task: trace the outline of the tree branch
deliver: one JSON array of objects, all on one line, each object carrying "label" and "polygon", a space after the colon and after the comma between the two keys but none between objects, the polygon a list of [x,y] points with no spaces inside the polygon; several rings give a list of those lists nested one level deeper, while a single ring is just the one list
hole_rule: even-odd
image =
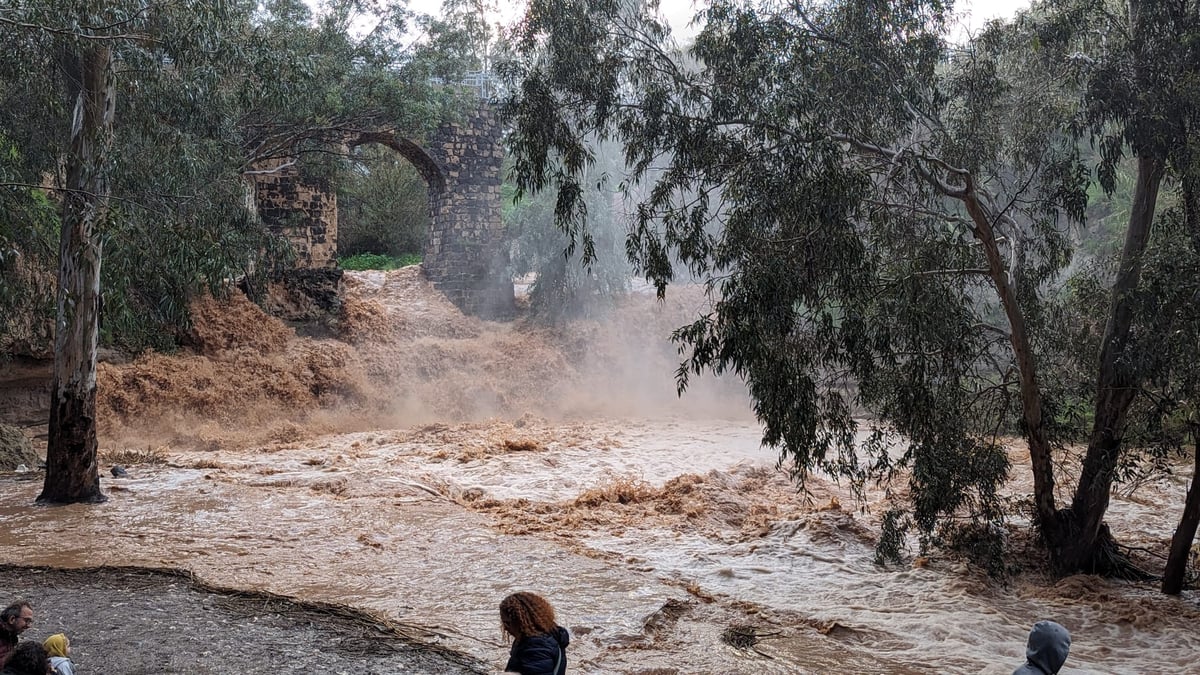
[{"label": "tree branch", "polygon": [[102,197],[115,201],[130,204],[152,213],[162,215],[162,212],[135,200],[112,195],[100,195],[86,190],[22,183],[5,182],[0,184],[0,188],[25,189],[37,189],[52,192],[60,192],[74,194],[78,194],[89,197],[98,198]]},{"label": "tree branch", "polygon": [[[895,150],[860,140],[847,134],[834,133],[829,136],[834,141],[845,143],[859,151],[870,155],[887,158],[894,162],[900,162],[905,155],[933,164],[952,174],[965,178],[971,174],[967,170],[955,167],[936,157],[908,151]],[[948,184],[919,162],[915,162],[911,165],[921,176],[924,180],[948,197],[962,200],[966,200],[967,192],[965,188],[957,188]]]},{"label": "tree branch", "polygon": [[28,29],[87,40],[104,41],[131,40],[161,44],[161,41],[151,37],[147,34],[132,33],[102,34],[83,33],[63,28],[19,21],[0,16],[0,23],[20,28]]}]

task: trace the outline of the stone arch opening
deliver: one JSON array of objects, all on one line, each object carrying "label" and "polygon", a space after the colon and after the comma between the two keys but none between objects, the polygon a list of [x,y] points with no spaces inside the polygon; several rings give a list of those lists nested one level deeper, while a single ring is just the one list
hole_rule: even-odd
[{"label": "stone arch opening", "polygon": [[447,184],[446,172],[423,148],[411,139],[385,132],[365,132],[346,139],[344,148],[352,167],[344,173],[349,186],[363,179],[366,190],[351,190],[344,195],[342,184],[338,184],[338,243],[339,257],[357,253],[416,253],[424,258],[428,253],[428,242],[436,227],[434,205],[443,202]]},{"label": "stone arch opening", "polygon": [[[461,123],[443,124],[422,144],[390,131],[363,131],[343,139],[347,148],[376,143],[392,149],[413,165],[426,182],[429,198],[430,227],[424,244],[422,270],[435,286],[466,313],[489,318],[511,317],[515,307],[501,215],[501,131],[493,112],[486,107],[466,116]],[[290,239],[307,253],[298,257],[301,268],[336,266],[336,197],[329,186],[307,184],[301,175],[276,175],[257,184],[259,214],[268,226],[287,233]],[[295,186],[303,186],[305,197],[297,199]],[[296,225],[295,211],[302,211],[301,225]]]},{"label": "stone arch opening", "polygon": [[435,195],[440,195],[446,188],[446,179],[442,169],[433,158],[415,143],[405,138],[392,133],[376,132],[365,132],[349,142],[348,147],[352,149],[360,146],[374,143],[388,147],[395,151],[413,165],[425,181],[430,192],[430,200],[434,199]]}]

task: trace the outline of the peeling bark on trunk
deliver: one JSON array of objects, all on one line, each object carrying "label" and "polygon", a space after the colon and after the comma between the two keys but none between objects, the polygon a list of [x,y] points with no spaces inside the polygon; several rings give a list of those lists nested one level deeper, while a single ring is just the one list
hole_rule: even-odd
[{"label": "peeling bark on trunk", "polygon": [[1194,449],[1194,463],[1192,479],[1185,500],[1185,507],[1179,523],[1172,537],[1170,550],[1163,577],[1162,592],[1166,594],[1178,595],[1182,589],[1190,551],[1197,529],[1200,524],[1200,453],[1200,428],[1194,427],[1192,433]]},{"label": "peeling bark on trunk", "polygon": [[74,83],[74,109],[62,213],[54,364],[46,476],[39,502],[64,503],[105,501],[100,489],[97,464],[96,407],[96,364],[100,295],[101,245],[97,230],[106,215],[108,203],[107,155],[111,142],[115,102],[112,53],[108,46],[88,46],[65,60],[68,82]]}]

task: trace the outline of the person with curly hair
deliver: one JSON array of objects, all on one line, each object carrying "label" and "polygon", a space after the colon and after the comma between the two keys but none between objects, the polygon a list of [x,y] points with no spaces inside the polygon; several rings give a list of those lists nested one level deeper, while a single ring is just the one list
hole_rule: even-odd
[{"label": "person with curly hair", "polygon": [[51,668],[47,652],[41,644],[35,641],[26,641],[19,644],[12,654],[0,675],[51,675]]},{"label": "person with curly hair", "polygon": [[565,675],[567,666],[565,650],[569,643],[569,632],[556,623],[555,613],[549,602],[539,595],[529,592],[517,592],[506,597],[500,604],[500,615],[503,632],[513,639],[510,656],[505,668],[505,672],[515,672],[521,675]]}]

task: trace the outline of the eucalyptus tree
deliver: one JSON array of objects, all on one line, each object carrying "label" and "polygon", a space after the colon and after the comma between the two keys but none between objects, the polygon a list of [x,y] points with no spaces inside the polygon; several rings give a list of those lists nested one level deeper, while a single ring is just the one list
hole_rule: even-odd
[{"label": "eucalyptus tree", "polygon": [[[580,203],[588,214],[590,238],[586,245],[576,248],[570,238],[555,226],[556,197],[548,191],[522,199],[515,199],[515,185],[505,183],[503,217],[512,248],[511,265],[516,276],[536,274],[529,292],[531,314],[542,320],[553,322],[565,318],[592,315],[602,312],[615,299],[629,291],[630,267],[624,251],[621,195],[614,183],[619,175],[619,147],[602,147],[584,179],[584,189]],[[585,259],[590,262],[585,266],[579,263]]]},{"label": "eucalyptus tree", "polygon": [[[1200,100],[1200,3],[1084,0],[1052,4],[1024,16],[1019,26],[1049,58],[1076,60],[1083,89],[1081,117],[1101,157],[1096,170],[1100,184],[1111,194],[1118,165],[1129,156],[1135,167],[1132,199],[1122,248],[1109,291],[1110,299],[1099,346],[1099,368],[1094,394],[1094,416],[1078,482],[1069,508],[1059,514],[1057,540],[1071,542],[1060,549],[1061,564],[1070,569],[1098,564],[1093,556],[1104,551],[1110,536],[1103,521],[1116,477],[1130,448],[1124,441],[1130,424],[1129,413],[1139,396],[1148,395],[1160,382],[1185,399],[1195,397],[1197,382],[1190,368],[1179,365],[1190,361],[1199,345],[1186,308],[1169,289],[1187,288],[1187,246],[1170,244],[1155,253],[1157,279],[1150,293],[1139,287],[1165,180],[1176,179],[1168,188],[1185,206],[1173,219],[1182,220],[1189,235],[1161,238],[1200,249],[1200,231],[1196,203],[1196,134],[1200,128],[1196,105]],[[1138,313],[1146,306],[1165,308],[1162,314]]]},{"label": "eucalyptus tree", "polygon": [[[416,49],[416,56],[424,62],[430,75],[449,81],[456,81],[468,71],[491,73],[492,62],[500,37],[497,27],[489,23],[489,17],[497,11],[495,0],[442,0],[440,16],[425,16],[416,18],[416,26],[420,29],[423,38]],[[484,91],[485,99],[494,92]]]},{"label": "eucalyptus tree", "polygon": [[[240,52],[245,83],[238,88],[237,127],[243,138],[243,168],[249,173],[274,163],[294,164],[307,156],[314,161],[322,157],[341,158],[337,150],[349,134],[365,131],[398,130],[419,136],[462,108],[462,98],[430,86],[429,78],[452,66],[410,42],[408,32],[414,18],[403,3],[338,0],[322,4],[322,12],[312,15],[305,2],[279,0],[255,18],[252,29],[258,48]],[[366,33],[356,37],[364,22]]]},{"label": "eucalyptus tree", "polygon": [[[185,326],[187,299],[195,292],[262,266],[257,259],[272,243],[246,210],[246,177],[268,162],[277,167],[305,154],[324,156],[349,131],[388,124],[421,129],[447,108],[442,98],[428,95],[424,76],[407,74],[400,46],[408,14],[402,4],[348,0],[324,3],[322,15],[313,17],[305,3],[282,0],[266,3],[236,1],[207,3],[45,1],[0,4],[0,39],[23,48],[0,72],[11,83],[31,83],[21,96],[22,108],[7,108],[0,117],[6,204],[36,204],[45,189],[59,207],[60,238],[54,375],[46,479],[40,499],[53,502],[102,501],[96,467],[95,372],[102,296],[110,339],[130,338],[134,347],[173,345]],[[373,30],[355,39],[348,27],[365,8],[379,12]],[[106,248],[116,262],[102,274],[101,261]]]},{"label": "eucalyptus tree", "polygon": [[[40,499],[48,501],[103,501],[96,464],[95,377],[100,305],[101,229],[109,214],[113,131],[117,105],[117,66],[127,52],[154,51],[161,60],[181,56],[198,45],[180,33],[173,50],[155,34],[154,25],[170,25],[180,20],[173,5],[149,5],[138,2],[46,2],[42,3],[6,3],[0,9],[0,27],[8,44],[23,44],[32,50],[23,63],[42,66],[57,65],[49,72],[35,68],[26,71],[30,78],[48,77],[63,87],[61,103],[50,106],[65,113],[60,118],[48,116],[49,127],[64,130],[64,139],[48,146],[62,151],[62,180],[56,193],[61,203],[54,375],[52,383],[46,480]],[[211,9],[188,14],[191,29],[205,25],[204,21],[221,16],[216,5]],[[11,138],[19,153],[35,147],[21,138]],[[191,34],[197,41],[207,33]]]},{"label": "eucalyptus tree", "polygon": [[[950,3],[918,0],[763,3],[716,0],[703,9],[705,24],[684,60],[673,48],[665,27],[638,2],[620,0],[533,1],[521,27],[521,59],[508,66],[516,87],[506,106],[516,129],[511,139],[520,190],[557,189],[559,227],[587,242],[589,233],[577,205],[581,179],[593,158],[587,137],[620,142],[635,179],[654,175],[654,185],[640,205],[627,242],[629,256],[663,294],[681,266],[707,280],[715,311],[675,333],[686,353],[679,386],[699,370],[732,371],[746,379],[765,436],[799,480],[817,468],[861,486],[868,480],[890,481],[907,469],[910,495],[885,517],[884,543],[896,545],[904,528],[915,526],[924,544],[953,533],[964,518],[987,524],[1003,515],[996,489],[1011,467],[997,434],[1013,416],[1030,449],[1035,519],[1060,569],[1113,569],[1113,540],[1102,526],[1125,414],[1131,300],[1162,177],[1179,130],[1162,120],[1161,80],[1190,74],[1188,52],[1165,39],[1185,18],[1130,2],[1130,13],[1100,2],[1055,3],[1048,19],[1015,26],[994,25],[962,49],[948,49],[945,39]],[[1133,148],[1139,176],[1122,262],[1114,281],[1093,393],[1095,425],[1072,506],[1059,508],[1052,451],[1061,439],[1055,415],[1062,383],[1042,381],[1055,326],[1046,299],[1070,260],[1069,225],[1084,218],[1090,173],[1078,154],[1080,135],[1099,139],[1105,188],[1122,148]],[[866,443],[856,443],[858,407],[877,415]],[[883,424],[901,433],[900,448],[886,442]]]},{"label": "eucalyptus tree", "polygon": [[[1141,282],[1130,298],[1133,318],[1123,365],[1137,384],[1135,398],[1131,404],[1125,442],[1140,443],[1155,450],[1155,464],[1168,464],[1165,460],[1175,454],[1191,454],[1192,472],[1180,518],[1172,537],[1162,581],[1163,592],[1176,595],[1183,589],[1200,517],[1200,364],[1195,357],[1200,347],[1200,160],[1200,109],[1194,103],[1200,99],[1200,83],[1193,70],[1199,56],[1188,37],[1200,31],[1200,6],[1174,5],[1158,16],[1158,25],[1134,35],[1141,62],[1153,61],[1152,68],[1134,69],[1129,63],[1121,74],[1125,83],[1138,83],[1142,87],[1126,86],[1119,104],[1138,99],[1158,100],[1150,111],[1135,104],[1125,118],[1139,125],[1132,130],[1151,137],[1152,141],[1134,140],[1129,144],[1139,157],[1148,155],[1165,164],[1170,198],[1164,214],[1156,219],[1143,252]],[[1147,34],[1157,37],[1164,28],[1178,32],[1180,45],[1160,42],[1156,50],[1140,43]],[[1157,81],[1138,82],[1137,70],[1147,70]],[[1119,458],[1115,472],[1126,471],[1127,457]]]}]

